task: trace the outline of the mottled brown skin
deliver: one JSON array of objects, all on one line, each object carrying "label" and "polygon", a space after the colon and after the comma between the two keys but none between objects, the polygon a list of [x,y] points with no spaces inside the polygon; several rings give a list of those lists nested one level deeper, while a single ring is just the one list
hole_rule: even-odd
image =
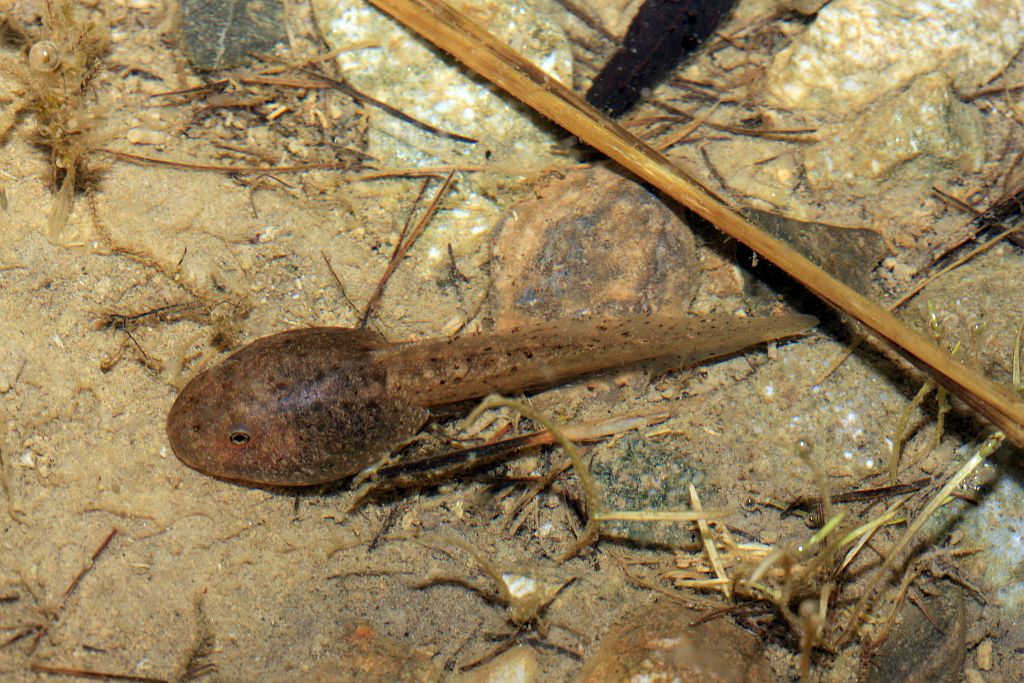
[{"label": "mottled brown skin", "polygon": [[167,418],[168,435],[175,454],[189,466],[218,477],[263,484],[314,485],[351,476],[386,456],[418,432],[428,417],[428,407],[484,396],[492,392],[516,392],[548,385],[603,369],[667,356],[678,367],[739,351],[761,342],[802,333],[817,322],[809,316],[792,315],[773,318],[743,319],[727,316],[682,319],[646,316],[611,320],[568,320],[508,331],[391,344],[369,331],[326,327],[291,330],[256,340],[213,368],[196,375],[180,393]]}]

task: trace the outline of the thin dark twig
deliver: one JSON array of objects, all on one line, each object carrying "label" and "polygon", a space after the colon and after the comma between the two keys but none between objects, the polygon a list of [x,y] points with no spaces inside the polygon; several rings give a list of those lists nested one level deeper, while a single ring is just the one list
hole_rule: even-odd
[{"label": "thin dark twig", "polygon": [[[704,120],[702,125],[724,132],[740,135],[765,138],[797,143],[813,143],[818,141],[816,128],[776,129],[756,128],[720,123]],[[691,113],[664,102],[657,102],[660,108],[688,121],[700,120],[700,115]]]},{"label": "thin dark twig", "polygon": [[260,175],[253,179],[249,185],[248,200],[254,219],[259,220],[259,214],[255,200],[256,192],[264,187],[261,186],[265,184],[261,181],[268,180],[273,181],[288,189],[293,189],[293,186],[281,179],[269,173],[265,173]]},{"label": "thin dark twig", "polygon": [[769,614],[779,611],[771,602],[761,601],[751,601],[717,608],[703,614],[689,623],[689,627],[693,628],[703,624],[726,616],[739,615],[747,616]]},{"label": "thin dark twig", "polygon": [[[832,503],[849,503],[870,500],[884,499],[899,495],[915,492],[923,488],[932,481],[928,476],[909,483],[862,489],[856,489],[848,492],[833,494]],[[820,499],[816,498],[801,498],[790,504],[787,509],[792,510],[807,504],[817,504]]]},{"label": "thin dark twig", "polygon": [[474,145],[479,141],[470,137],[446,131],[419,120],[392,106],[363,93],[344,82],[330,77],[315,70],[300,67],[300,71],[313,77],[313,79],[299,79],[266,75],[255,75],[235,76],[230,79],[223,79],[200,86],[157,93],[150,97],[157,97],[196,94],[223,89],[233,82],[245,85],[265,85],[306,89],[335,89],[356,100],[379,109],[398,119],[439,137]]},{"label": "thin dark twig", "polygon": [[150,317],[155,317],[160,321],[172,314],[187,310],[194,307],[186,303],[174,303],[160,306],[136,313],[118,313],[114,312],[105,314],[98,324],[102,327],[111,327],[115,329],[122,329],[126,328],[131,324]]},{"label": "thin dark twig", "polygon": [[430,178],[428,177],[422,183],[419,192],[410,209],[396,243],[395,251],[392,256],[393,259],[399,248],[405,242],[413,223],[413,221],[430,185]]},{"label": "thin dark twig", "polygon": [[113,528],[92,554],[89,560],[68,586],[64,592],[60,603],[49,616],[48,621],[40,626],[34,637],[29,652],[34,653],[42,639],[48,633],[50,626],[56,622],[68,599],[77,588],[84,577],[95,565],[97,560],[108,547],[117,534],[117,529]]},{"label": "thin dark twig", "polygon": [[[1024,208],[1024,187],[1018,188],[1002,197],[983,211],[978,210],[955,196],[933,187],[933,192],[944,202],[974,217],[967,225],[967,235],[959,242],[950,246],[935,256],[932,261],[936,262],[972,238],[976,238],[979,232],[988,227],[1005,228],[1004,221],[1013,218],[1019,218]],[[1019,246],[1024,246],[1024,236],[1012,234],[1007,238]]]},{"label": "thin dark twig", "polygon": [[68,586],[64,593],[64,599],[68,598],[77,588],[84,576],[94,567],[97,560],[108,547],[118,532],[114,527],[93,553],[88,563],[79,573]]},{"label": "thin dark twig", "polygon": [[354,303],[349,296],[340,278],[337,274],[325,251],[321,250],[321,255],[331,275],[338,286],[343,299],[350,308],[355,312],[360,311]]},{"label": "thin dark twig", "polygon": [[184,170],[205,171],[228,173],[257,173],[264,174],[273,173],[304,172],[316,170],[345,170],[352,167],[352,162],[338,162],[305,164],[269,167],[265,166],[200,164],[170,160],[133,154],[107,148],[99,148],[95,151],[106,153],[124,160],[157,165],[168,166]]},{"label": "thin dark twig", "polygon": [[606,40],[618,46],[619,41],[601,22],[596,19],[585,9],[576,4],[573,0],[557,0],[558,3],[567,11],[578,19],[585,25]]},{"label": "thin dark twig", "polygon": [[435,214],[442,199],[453,181],[455,172],[451,170],[448,174],[421,218],[407,238],[399,241],[385,271],[366,305],[359,325],[360,329],[365,328],[384,291],[385,287],[398,265],[418,239]]},{"label": "thin dark twig", "polygon": [[372,180],[405,177],[427,177],[442,178],[448,173],[455,171],[470,173],[483,171],[485,167],[472,165],[458,166],[447,165],[449,166],[423,167],[396,169],[380,169],[363,171],[352,176],[352,181]]},{"label": "thin dark twig", "polygon": [[365,328],[372,312],[378,303],[383,291],[386,281],[397,266],[396,261],[409,233],[413,220],[430,184],[430,177],[426,177],[422,184],[418,194],[411,207],[397,239],[387,267],[392,270],[386,272],[370,297],[360,318],[359,328]]},{"label": "thin dark twig", "polygon": [[476,144],[478,140],[470,137],[446,131],[416,119],[393,106],[371,97],[361,92],[344,82],[325,75],[314,70],[306,69],[300,69],[303,73],[321,79],[332,87],[359,101],[377,108],[398,119],[439,137],[469,144]]},{"label": "thin dark twig", "polygon": [[860,489],[834,495],[832,499],[834,503],[842,503],[869,500],[879,500],[915,492],[922,489],[931,482],[931,477],[924,477],[908,483],[865,489]]},{"label": "thin dark twig", "polygon": [[123,330],[127,337],[136,348],[145,360],[150,360],[149,356],[131,332],[125,327]]},{"label": "thin dark twig", "polygon": [[268,74],[241,74],[199,87],[159,93],[153,96],[166,96],[188,94],[227,87],[232,82],[248,85],[265,85],[311,89],[335,89],[358,101],[376,108],[398,119],[439,137],[470,144],[475,144],[479,141],[473,138],[446,131],[419,120],[393,106],[372,97],[356,89],[344,81],[333,78],[315,69],[309,68],[311,64],[328,61],[341,51],[337,50],[302,64],[289,63],[273,55],[260,55],[261,59],[283,63],[273,69],[274,74],[289,70],[296,70],[318,80],[312,82],[291,77],[284,77]]},{"label": "thin dark twig", "polygon": [[378,548],[385,535],[394,524],[402,507],[400,503],[394,503],[388,510],[382,523],[369,544],[368,543],[367,552],[373,552]]},{"label": "thin dark twig", "polygon": [[980,89],[973,92],[960,94],[960,98],[965,101],[972,101],[983,97],[987,97],[995,95],[1002,95],[1013,92],[1024,90],[1024,84],[1015,84],[1017,85],[1001,86]]},{"label": "thin dark twig", "polygon": [[32,663],[29,668],[33,671],[46,674],[103,680],[128,681],[142,683],[168,683],[168,679],[126,674],[89,670],[76,668],[53,666],[44,664]]},{"label": "thin dark twig", "polygon": [[[396,479],[403,476],[414,475],[422,476],[427,472],[458,467],[477,468],[495,464],[515,456],[519,452],[533,447],[553,444],[556,440],[550,431],[544,430],[489,443],[424,457],[416,460],[401,461],[381,467],[376,474],[380,480]],[[461,474],[466,470],[459,469]]]}]

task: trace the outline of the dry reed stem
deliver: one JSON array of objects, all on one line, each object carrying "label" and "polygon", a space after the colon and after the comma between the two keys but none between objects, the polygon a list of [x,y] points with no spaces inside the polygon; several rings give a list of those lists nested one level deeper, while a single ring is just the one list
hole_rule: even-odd
[{"label": "dry reed stem", "polygon": [[826,302],[865,325],[907,359],[1000,428],[1013,442],[1024,446],[1024,407],[1005,390],[949,357],[945,351],[902,323],[885,309],[824,272],[797,251],[751,224],[725,203],[644,142],[596,110],[571,91],[470,20],[438,0],[368,0],[376,6],[498,86],[703,217],[780,268]]}]

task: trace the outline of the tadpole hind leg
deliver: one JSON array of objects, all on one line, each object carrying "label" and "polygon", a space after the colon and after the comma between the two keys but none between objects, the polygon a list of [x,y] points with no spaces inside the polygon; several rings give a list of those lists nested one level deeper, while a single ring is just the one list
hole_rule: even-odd
[{"label": "tadpole hind leg", "polygon": [[466,448],[433,453],[422,457],[405,458],[382,465],[360,489],[353,508],[391,492],[434,487],[465,473],[510,460],[529,448],[552,443],[553,439],[550,432],[542,431]]}]

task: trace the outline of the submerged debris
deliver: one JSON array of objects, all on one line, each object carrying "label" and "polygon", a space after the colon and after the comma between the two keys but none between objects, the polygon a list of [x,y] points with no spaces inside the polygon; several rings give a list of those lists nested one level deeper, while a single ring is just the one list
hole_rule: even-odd
[{"label": "submerged debris", "polygon": [[871,273],[886,254],[883,237],[876,232],[868,229],[838,227],[822,223],[801,221],[790,217],[746,207],[742,212],[750,220],[771,234],[787,242],[823,269],[858,291],[867,295],[872,293]]}]

